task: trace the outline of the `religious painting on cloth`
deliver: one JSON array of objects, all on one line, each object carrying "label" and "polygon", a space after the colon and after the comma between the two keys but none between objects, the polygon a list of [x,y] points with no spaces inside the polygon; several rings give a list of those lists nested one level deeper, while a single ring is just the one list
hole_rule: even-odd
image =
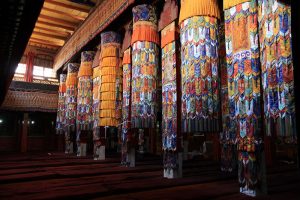
[{"label": "religious painting on cloth", "polygon": [[[256,196],[257,189],[260,181],[259,171],[261,150],[261,114],[260,75],[258,32],[257,9],[256,0],[247,2],[231,4],[224,3],[229,7],[225,7],[225,35],[228,81],[229,109],[230,121],[235,123],[236,138],[238,154],[238,173],[240,188],[240,192],[252,196]],[[232,125],[229,131],[234,131]]]},{"label": "religious painting on cloth", "polygon": [[122,62],[120,58],[120,47],[121,39],[119,34],[115,32],[109,31],[101,33],[101,42],[100,65],[101,76],[100,97],[100,109],[99,113],[100,117],[99,122],[99,126],[111,126],[116,127],[120,123],[122,111],[122,72]]},{"label": "religious painting on cloth", "polygon": [[275,0],[258,0],[258,7],[259,34],[260,40],[260,58],[261,64],[264,105],[264,116],[267,136],[276,135],[278,139],[285,143],[296,143],[297,141],[294,96],[294,80],[292,56],[291,25],[291,7],[287,2]]},{"label": "religious painting on cloth", "polygon": [[76,124],[77,108],[77,77],[79,68],[79,64],[75,63],[69,63],[68,66],[68,70],[66,82],[66,124],[67,132],[70,133],[70,131],[75,131]]},{"label": "religious painting on cloth", "polygon": [[133,31],[131,43],[132,45],[132,93],[131,100],[132,98],[131,111],[131,122],[132,128],[155,128],[157,107],[157,71],[159,56],[159,36],[157,30],[157,19],[155,9],[150,5],[143,4],[136,6],[132,9],[133,17]]},{"label": "religious painting on cloth", "polygon": [[67,75],[65,74],[60,74],[60,79],[58,95],[58,107],[57,111],[56,128],[56,133],[59,134],[63,134],[66,122],[66,85],[66,79]]},{"label": "religious painting on cloth", "polygon": [[81,54],[81,63],[78,74],[78,85],[77,106],[77,121],[76,119],[77,127],[77,132],[81,131],[82,130],[92,130],[93,124],[92,107],[93,99],[92,89],[93,91],[93,76],[92,65],[95,54],[95,52],[93,51],[83,51]]},{"label": "religious painting on cloth", "polygon": [[225,24],[221,23],[219,27],[219,41],[220,45],[219,49],[220,71],[221,95],[220,93],[221,101],[222,125],[222,130],[219,138],[221,149],[221,171],[226,172],[231,172],[235,169],[236,163],[236,155],[235,138],[236,134],[235,129],[234,119],[230,120],[229,109],[228,86],[227,66],[226,59],[225,35]]},{"label": "religious painting on cloth", "polygon": [[177,66],[179,66],[180,57],[178,49],[179,49],[179,41],[175,40],[179,38],[179,30],[178,30],[175,22],[173,22],[165,27],[161,32],[162,64],[162,148],[164,151],[164,157],[163,161],[165,169],[172,169],[177,168],[177,123],[178,121],[177,116],[178,115],[177,108]]}]

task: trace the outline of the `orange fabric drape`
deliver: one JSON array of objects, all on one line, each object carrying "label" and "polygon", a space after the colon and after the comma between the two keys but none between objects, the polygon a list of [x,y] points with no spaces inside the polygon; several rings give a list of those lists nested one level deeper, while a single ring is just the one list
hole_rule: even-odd
[{"label": "orange fabric drape", "polygon": [[32,82],[33,80],[33,65],[35,54],[31,52],[28,52],[26,59],[26,71],[24,77],[26,82]]}]

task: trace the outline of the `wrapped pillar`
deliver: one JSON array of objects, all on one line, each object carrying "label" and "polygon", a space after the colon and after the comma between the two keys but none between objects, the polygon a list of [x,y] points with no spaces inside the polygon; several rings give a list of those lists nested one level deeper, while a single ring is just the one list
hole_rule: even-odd
[{"label": "wrapped pillar", "polygon": [[297,140],[295,107],[294,98],[294,79],[292,55],[291,26],[291,7],[288,2],[275,0],[258,0],[258,13],[260,44],[260,51],[261,71],[264,106],[264,117],[267,136],[274,136],[281,140],[282,143],[295,144]]},{"label": "wrapped pillar", "polygon": [[83,51],[81,54],[81,62],[78,74],[78,85],[77,108],[77,121],[76,119],[77,127],[77,134],[76,138],[77,144],[77,156],[86,155],[86,144],[87,134],[83,139],[81,136],[82,131],[91,131],[93,126],[92,107],[92,98],[93,76],[92,65],[95,54],[95,51]]},{"label": "wrapped pillar", "polygon": [[222,123],[222,132],[220,132],[220,140],[219,140],[221,148],[221,171],[230,173],[236,169],[236,151],[235,140],[236,136],[234,120],[230,118],[229,109],[228,85],[227,65],[226,58],[225,35],[225,24],[221,23],[219,27],[220,43],[219,53],[220,63],[221,81],[220,79],[221,85],[221,101]]},{"label": "wrapped pillar", "polygon": [[99,111],[100,107],[100,90],[101,82],[100,77],[101,79],[101,73],[99,64],[100,48],[99,48],[94,59],[93,64],[93,135],[94,151],[93,155],[95,160],[98,160],[99,156],[99,149],[101,144],[100,135],[99,119],[100,119]]},{"label": "wrapped pillar", "polygon": [[180,26],[181,56],[182,96],[181,94],[182,104],[182,128],[183,132],[214,132],[219,131],[220,104],[219,95],[219,60],[218,51],[219,47],[218,38],[218,20],[220,16],[217,0],[203,0],[199,1],[187,0],[182,0],[179,20]]},{"label": "wrapped pillar", "polygon": [[169,0],[165,2],[163,11],[160,16],[159,27],[161,31],[162,65],[162,143],[163,155],[164,173],[164,177],[169,178],[177,178],[182,176],[182,153],[180,153],[182,149],[180,145],[181,144],[180,135],[181,137],[180,124],[178,127],[178,122],[180,122],[180,105],[180,45],[178,40],[179,38],[179,31],[177,19],[178,15],[178,7],[175,0]]},{"label": "wrapped pillar", "polygon": [[133,31],[131,43],[132,47],[132,95],[131,114],[132,128],[155,128],[157,107],[157,70],[159,58],[159,38],[157,30],[157,19],[155,9],[149,5],[144,4],[136,6],[132,9],[133,15]]},{"label": "wrapped pillar", "polygon": [[256,196],[260,185],[260,171],[262,150],[261,139],[261,109],[260,72],[259,57],[258,34],[257,5],[255,0],[238,0],[232,1],[228,0],[224,0],[225,22],[225,35],[228,81],[229,109],[230,121],[234,122],[235,130],[232,127],[229,131],[236,131],[236,138],[238,154],[238,173],[240,188],[240,192],[250,196]]},{"label": "wrapped pillar", "polygon": [[56,124],[56,133],[59,134],[63,134],[65,129],[64,130],[66,123],[66,86],[66,79],[67,75],[65,74],[60,74],[60,81],[58,95],[58,106]]},{"label": "wrapped pillar", "polygon": [[73,145],[72,141],[73,135],[71,134],[75,131],[76,127],[77,104],[77,77],[79,68],[79,64],[75,63],[69,63],[68,66],[68,70],[66,82],[66,131],[65,135],[66,149],[66,153],[72,153],[73,151]]},{"label": "wrapped pillar", "polygon": [[116,127],[120,122],[121,115],[122,111],[121,109],[122,93],[122,63],[120,59],[120,35],[114,32],[110,31],[108,32],[101,33],[101,43],[100,66],[101,76],[100,99],[100,115],[99,126],[103,126]]},{"label": "wrapped pillar", "polygon": [[131,95],[131,78],[132,74],[131,63],[131,49],[130,47],[124,51],[123,58],[123,106],[122,110],[123,116],[122,133],[121,137],[122,147],[122,164],[128,165],[130,162],[128,159],[128,154],[131,147],[128,146],[132,141],[131,133],[130,128],[130,115]]}]

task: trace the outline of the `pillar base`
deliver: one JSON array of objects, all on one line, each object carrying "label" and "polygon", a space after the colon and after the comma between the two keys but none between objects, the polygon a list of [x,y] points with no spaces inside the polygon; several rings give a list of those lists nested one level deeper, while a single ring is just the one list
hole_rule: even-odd
[{"label": "pillar base", "polygon": [[66,143],[65,151],[65,154],[72,154],[73,152],[73,142],[68,143],[70,144]]},{"label": "pillar base", "polygon": [[78,148],[77,152],[77,156],[86,156],[86,152],[87,144],[85,143],[80,143],[80,145],[76,148]]},{"label": "pillar base", "polygon": [[130,148],[128,154],[127,155],[127,159],[128,157],[127,162],[129,163],[129,167],[135,167],[135,148]]}]

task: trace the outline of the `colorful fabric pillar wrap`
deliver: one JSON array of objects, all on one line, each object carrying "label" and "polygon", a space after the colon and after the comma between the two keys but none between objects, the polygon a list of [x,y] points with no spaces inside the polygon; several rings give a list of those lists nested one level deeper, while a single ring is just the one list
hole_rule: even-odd
[{"label": "colorful fabric pillar wrap", "polygon": [[58,106],[57,113],[56,126],[56,130],[57,134],[63,134],[66,123],[66,79],[67,75],[65,74],[60,74],[60,81],[58,95]]},{"label": "colorful fabric pillar wrap", "polygon": [[93,98],[92,92],[93,86],[93,72],[92,65],[95,54],[95,52],[93,51],[83,51],[81,54],[81,63],[78,74],[78,86],[77,107],[77,130],[78,132],[82,130],[92,130],[93,124],[92,108]]},{"label": "colorful fabric pillar wrap", "polygon": [[68,70],[66,82],[66,127],[68,135],[68,137],[66,137],[70,139],[70,133],[71,131],[75,131],[76,125],[77,102],[77,76],[79,68],[79,64],[75,63],[69,63],[68,66]]},{"label": "colorful fabric pillar wrap", "polygon": [[136,6],[132,9],[133,17],[133,31],[131,43],[132,47],[132,97],[131,114],[132,128],[155,128],[157,107],[157,70],[159,58],[159,36],[157,30],[157,19],[155,9],[150,5],[143,4]]},{"label": "colorful fabric pillar wrap", "polygon": [[[99,63],[93,68],[93,133],[94,149],[96,146],[100,146],[100,144],[96,144],[100,142],[100,129],[98,125],[99,125],[100,113],[99,115],[100,105],[100,95],[101,77],[101,72],[100,68]],[[98,59],[100,58],[96,56],[94,59],[94,63],[96,59]],[[98,51],[100,51],[99,49]]]},{"label": "colorful fabric pillar wrap", "polygon": [[221,81],[221,101],[222,123],[222,132],[220,132],[220,136],[221,154],[221,171],[226,172],[231,172],[235,169],[236,163],[236,153],[234,144],[236,135],[235,130],[235,126],[234,121],[230,119],[229,110],[228,86],[227,65],[226,61],[225,32],[225,24],[221,23],[219,27],[219,41],[220,45],[219,52],[221,78],[220,83]]},{"label": "colorful fabric pillar wrap", "polygon": [[130,123],[130,111],[131,91],[131,77],[132,73],[131,64],[131,48],[128,48],[128,49],[124,51],[123,58],[123,102],[122,106],[123,119],[122,132],[121,136],[122,148],[122,161],[126,164],[127,147],[127,143],[131,140],[131,135],[129,135]]},{"label": "colorful fabric pillar wrap", "polygon": [[182,105],[182,128],[183,132],[215,132],[219,130],[220,107],[219,102],[219,60],[218,51],[219,47],[218,38],[218,20],[220,17],[220,12],[217,4],[217,0],[203,0],[199,1],[187,0],[182,0],[179,20],[180,28],[181,54],[181,65]]},{"label": "colorful fabric pillar wrap", "polygon": [[177,68],[179,60],[179,54],[177,50],[179,47],[179,42],[175,40],[179,39],[179,30],[178,30],[175,22],[172,22],[161,31],[161,37],[162,59],[162,116],[162,147],[164,151],[164,169],[176,169],[177,167],[177,121],[177,84]]},{"label": "colorful fabric pillar wrap", "polygon": [[252,196],[256,196],[260,178],[258,170],[260,165],[259,160],[261,144],[261,115],[260,74],[258,36],[257,5],[255,0],[250,0],[245,2],[245,0],[235,1],[224,0],[225,22],[225,36],[227,64],[228,82],[229,108],[230,121],[234,122],[234,126],[229,129],[230,133],[235,129],[238,154],[238,173],[240,188],[240,192]]},{"label": "colorful fabric pillar wrap", "polygon": [[121,118],[122,110],[122,62],[120,58],[120,47],[121,39],[119,34],[115,32],[110,31],[101,33],[101,42],[100,65],[101,76],[100,99],[100,115],[99,126],[110,126],[117,127],[120,122]]},{"label": "colorful fabric pillar wrap", "polygon": [[292,57],[291,24],[291,7],[287,2],[275,0],[258,0],[258,17],[259,25],[260,47],[261,75],[262,79],[264,106],[264,114],[266,133],[268,136],[275,135],[285,143],[296,143],[297,139],[296,126],[294,96],[294,79]]}]

